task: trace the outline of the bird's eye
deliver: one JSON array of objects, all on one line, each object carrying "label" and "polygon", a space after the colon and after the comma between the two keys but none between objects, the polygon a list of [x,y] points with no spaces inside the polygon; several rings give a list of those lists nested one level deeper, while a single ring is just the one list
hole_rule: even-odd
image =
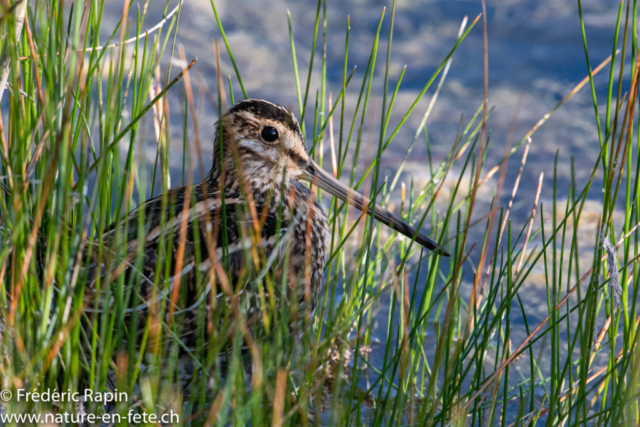
[{"label": "bird's eye", "polygon": [[278,140],[279,134],[278,136],[278,131],[274,127],[268,126],[262,129],[261,133],[261,137],[265,142],[272,143]]}]

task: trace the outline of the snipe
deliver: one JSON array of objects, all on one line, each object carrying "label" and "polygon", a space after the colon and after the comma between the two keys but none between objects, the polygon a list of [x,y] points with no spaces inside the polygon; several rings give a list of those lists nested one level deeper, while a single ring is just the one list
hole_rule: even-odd
[{"label": "snipe", "polygon": [[[306,150],[302,133],[294,115],[285,108],[264,100],[248,99],[235,104],[221,119],[214,144],[213,166],[203,182],[197,185],[170,190],[164,205],[161,196],[150,199],[131,212],[127,218],[113,225],[105,232],[107,240],[126,240],[126,283],[132,283],[131,274],[143,276],[139,303],[129,310],[146,311],[156,300],[173,297],[178,281],[181,287],[188,287],[188,297],[168,312],[173,314],[180,312],[187,316],[181,335],[185,346],[194,346],[195,315],[189,313],[204,304],[224,304],[229,296],[217,288],[215,297],[211,297],[210,270],[219,273],[222,267],[229,282],[239,295],[248,316],[254,315],[256,321],[260,321],[260,307],[269,297],[268,292],[250,292],[247,274],[247,254],[269,260],[271,269],[287,270],[289,287],[288,297],[312,312],[317,304],[330,245],[327,217],[307,186],[299,181],[306,181],[357,208],[429,249],[443,255],[450,256],[436,242],[379,206],[371,207],[368,199],[342,184],[311,159]],[[153,290],[154,276],[169,264],[173,283],[164,293]],[[94,300],[86,304],[90,312],[93,307],[105,305]],[[257,271],[266,266],[257,264],[250,267]],[[161,243],[163,239],[167,242],[164,250]],[[139,224],[145,224],[142,233]]]}]

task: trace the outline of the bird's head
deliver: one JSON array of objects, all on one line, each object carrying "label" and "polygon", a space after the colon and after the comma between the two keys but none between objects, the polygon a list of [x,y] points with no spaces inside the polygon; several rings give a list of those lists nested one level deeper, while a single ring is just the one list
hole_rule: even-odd
[{"label": "bird's head", "polygon": [[[264,100],[248,99],[239,102],[228,110],[219,123],[216,135],[212,173],[218,176],[221,163],[229,178],[236,180],[246,180],[253,191],[277,191],[283,185],[288,186],[294,179],[307,181],[362,211],[366,212],[391,228],[405,235],[426,247],[448,256],[449,254],[435,242],[380,206],[372,205],[368,199],[342,183],[330,174],[324,171],[307,153],[303,136],[295,116],[285,108]],[[220,127],[223,131],[220,139]]]},{"label": "bird's head", "polygon": [[[230,171],[246,179],[254,189],[267,190],[276,190],[283,184],[287,185],[291,180],[300,178],[309,164],[310,158],[305,148],[303,136],[295,116],[285,108],[264,100],[248,99],[239,102],[227,111],[219,125],[223,131],[222,144],[222,157],[226,171]],[[219,164],[220,154],[220,139],[218,129],[214,149],[214,165]]]}]

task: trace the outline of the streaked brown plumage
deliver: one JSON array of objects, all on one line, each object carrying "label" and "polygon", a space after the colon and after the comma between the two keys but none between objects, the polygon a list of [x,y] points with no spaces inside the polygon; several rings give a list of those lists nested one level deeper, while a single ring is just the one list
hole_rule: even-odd
[{"label": "streaked brown plumage", "polygon": [[[303,185],[300,180],[308,181],[361,210],[366,210],[370,201],[341,184],[311,160],[305,149],[304,140],[297,121],[289,111],[268,101],[249,99],[234,105],[221,119],[222,134],[217,134],[214,144],[213,166],[203,182],[190,188],[185,187],[169,190],[167,204],[163,205],[162,196],[150,199],[131,212],[128,217],[108,228],[104,236],[112,248],[126,241],[126,261],[119,264],[125,266],[126,283],[141,283],[139,299],[131,304],[130,312],[145,313],[154,302],[162,298],[170,299],[176,285],[175,280],[162,293],[154,289],[153,282],[159,268],[169,265],[172,273],[179,267],[180,287],[188,287],[187,298],[170,312],[186,313],[181,338],[188,347],[195,346],[195,310],[203,304],[225,304],[228,296],[218,289],[215,298],[210,295],[211,288],[209,272],[213,265],[209,255],[215,252],[216,262],[223,264],[229,282],[239,295],[247,316],[260,320],[260,295],[250,285],[265,264],[247,265],[257,253],[262,260],[273,259],[271,267],[288,274],[289,291],[287,297],[312,314],[318,302],[329,245],[327,217],[307,186]],[[435,242],[378,206],[367,210],[379,220],[428,248],[448,256]],[[103,310],[107,300],[88,291],[87,311]],[[95,263],[106,267],[92,273],[93,277],[114,269],[106,266],[104,259]],[[169,247],[163,256],[160,241],[168,239]],[[225,221],[228,246],[224,244],[222,228]],[[186,199],[191,197],[190,208],[185,210]],[[143,259],[135,260],[138,253]],[[229,257],[221,262],[225,253]],[[255,273],[246,275],[252,268]],[[162,207],[169,206],[170,213]]]}]

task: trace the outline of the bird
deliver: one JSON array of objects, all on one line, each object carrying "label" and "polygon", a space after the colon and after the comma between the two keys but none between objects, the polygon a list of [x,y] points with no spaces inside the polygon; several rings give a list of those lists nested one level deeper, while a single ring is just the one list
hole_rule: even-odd
[{"label": "bird", "polygon": [[[450,256],[441,245],[388,211],[342,183],[315,162],[305,148],[305,140],[295,115],[284,107],[262,99],[245,99],[232,106],[217,122],[211,169],[199,184],[172,189],[141,204],[104,230],[103,240],[111,252],[104,250],[99,260],[94,251],[90,281],[107,276],[109,272],[125,273],[125,284],[138,284],[126,310],[129,320],[137,314],[144,320],[155,304],[162,300],[171,306],[165,311],[165,320],[172,316],[183,315],[184,319],[179,336],[185,348],[194,349],[198,344],[197,318],[197,310],[204,308],[210,324],[222,330],[229,318],[216,317],[216,311],[236,301],[251,330],[265,322],[264,307],[270,304],[297,307],[298,312],[313,314],[318,306],[330,244],[328,218],[315,194],[318,188],[367,214],[439,255]],[[90,285],[85,293],[86,312],[110,310],[114,297],[107,297]],[[260,279],[268,269],[275,270],[278,279],[286,275],[287,292],[265,290]],[[170,284],[159,286],[155,276],[163,273]],[[181,289],[186,295],[178,298]]]}]

